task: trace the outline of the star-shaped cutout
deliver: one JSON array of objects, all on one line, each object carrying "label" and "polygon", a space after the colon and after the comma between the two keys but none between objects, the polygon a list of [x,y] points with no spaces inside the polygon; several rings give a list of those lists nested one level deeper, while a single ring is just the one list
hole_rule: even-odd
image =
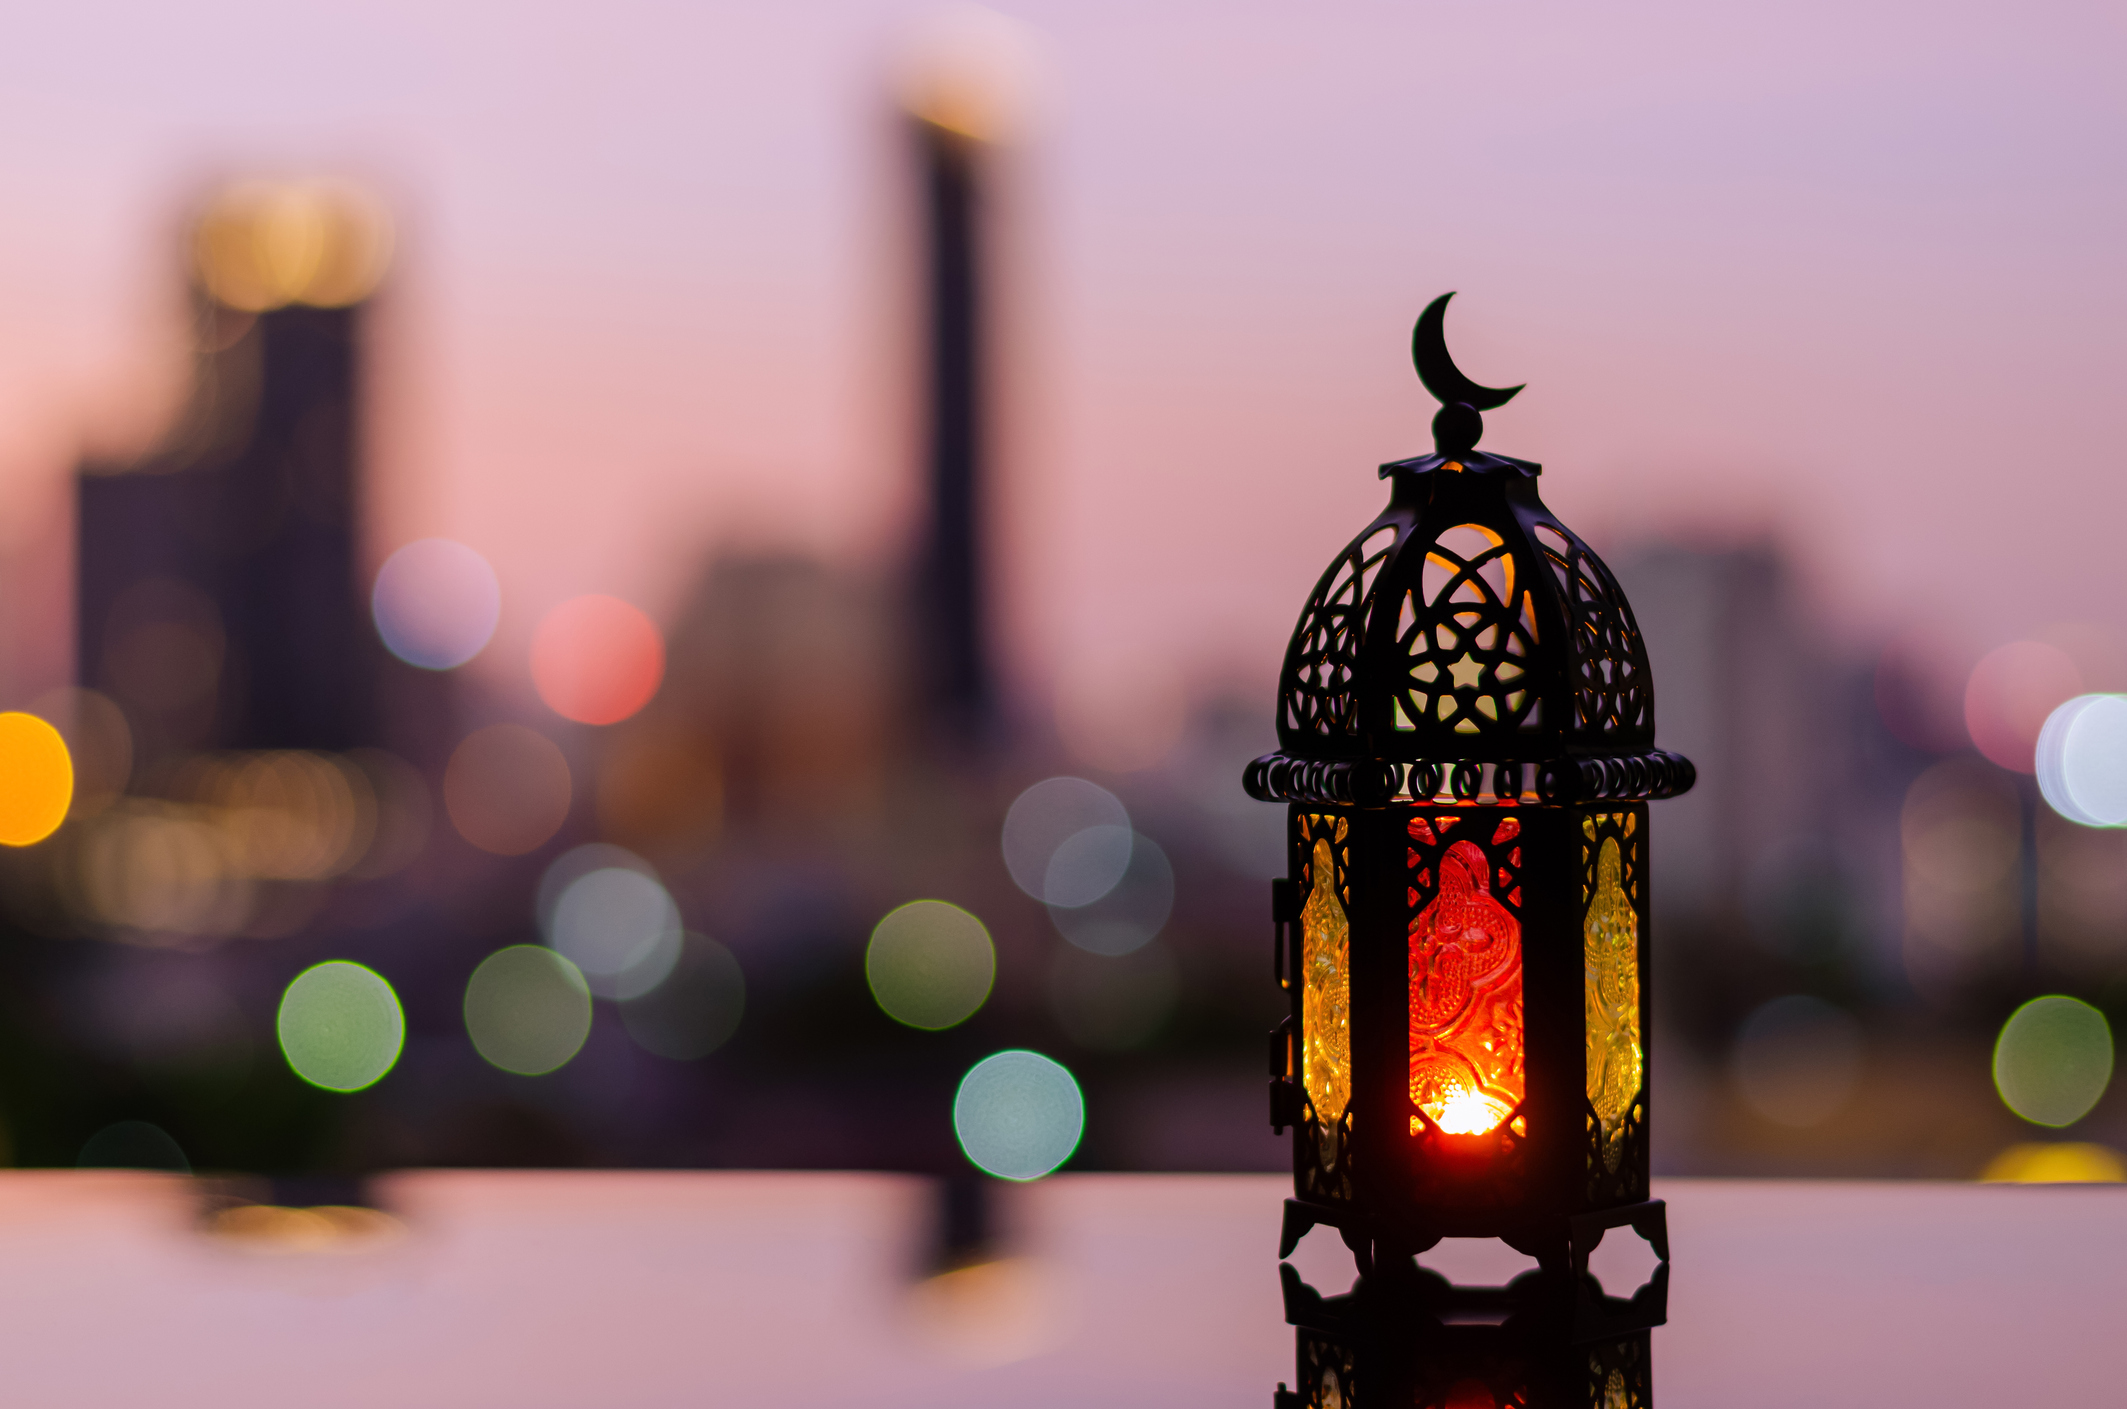
[{"label": "star-shaped cutout", "polygon": [[1474,689],[1479,683],[1484,672],[1484,666],[1466,653],[1449,667],[1449,672],[1453,677],[1456,689]]}]

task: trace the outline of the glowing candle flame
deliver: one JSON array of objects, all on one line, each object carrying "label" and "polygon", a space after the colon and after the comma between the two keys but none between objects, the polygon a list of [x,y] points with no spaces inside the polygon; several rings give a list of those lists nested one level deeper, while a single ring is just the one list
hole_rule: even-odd
[{"label": "glowing candle flame", "polygon": [[1449,1099],[1444,1105],[1436,1123],[1441,1131],[1448,1134],[1468,1135],[1485,1133],[1495,1128],[1508,1114],[1507,1107],[1492,1098],[1476,1093],[1463,1093]]}]

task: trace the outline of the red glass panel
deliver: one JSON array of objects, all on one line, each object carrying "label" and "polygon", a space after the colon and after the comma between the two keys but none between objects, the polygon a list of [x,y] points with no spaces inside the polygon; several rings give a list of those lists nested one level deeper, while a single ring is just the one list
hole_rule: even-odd
[{"label": "red glass panel", "polygon": [[1440,888],[1432,901],[1409,925],[1411,1099],[1441,1130],[1455,1134],[1475,1134],[1493,1129],[1521,1102],[1525,1089],[1523,985],[1519,923],[1490,889],[1490,867],[1483,849],[1466,839],[1450,845],[1439,861]]}]

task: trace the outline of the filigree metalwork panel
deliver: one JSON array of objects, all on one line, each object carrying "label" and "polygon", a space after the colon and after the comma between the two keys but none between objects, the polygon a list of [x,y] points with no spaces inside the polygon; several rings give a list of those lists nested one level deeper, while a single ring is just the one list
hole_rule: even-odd
[{"label": "filigree metalwork panel", "polygon": [[1355,711],[1358,658],[1380,571],[1397,541],[1397,526],[1377,523],[1347,548],[1311,595],[1288,651],[1280,692],[1280,726],[1296,734],[1324,741],[1356,737],[1359,724]]},{"label": "filigree metalwork panel", "polygon": [[1407,670],[1392,703],[1392,727],[1399,732],[1412,733],[1429,720],[1459,736],[1510,732],[1542,723],[1542,703],[1530,679],[1538,632],[1534,603],[1527,586],[1528,571],[1494,528],[1467,522],[1444,530],[1427,550],[1418,585],[1404,589],[1397,639]]},{"label": "filigree metalwork panel", "polygon": [[1575,536],[1556,522],[1537,522],[1532,531],[1559,586],[1570,618],[1575,733],[1599,738],[1653,736],[1653,698],[1643,642],[1628,602],[1604,563]]}]

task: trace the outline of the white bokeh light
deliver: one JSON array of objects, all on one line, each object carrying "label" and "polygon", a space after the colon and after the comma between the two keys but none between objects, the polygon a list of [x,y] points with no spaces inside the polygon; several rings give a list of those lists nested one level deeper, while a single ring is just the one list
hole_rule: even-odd
[{"label": "white bokeh light", "polygon": [[372,613],[378,632],[388,649],[401,660],[424,669],[441,670],[463,665],[487,645],[499,621],[500,591],[495,572],[478,552],[451,539],[433,538],[409,543],[392,554],[378,572],[372,595]]},{"label": "white bokeh light", "polygon": [[2127,697],[2108,694],[2087,694],[2073,698],[2052,711],[2040,734],[2036,752],[2036,773],[2043,797],[2060,815],[2085,826],[2112,827],[2127,824]]},{"label": "white bokeh light", "polygon": [[1120,800],[1090,781],[1068,776],[1049,778],[1025,790],[1009,809],[1002,831],[1002,849],[1009,873],[1022,890],[1045,903],[1078,906],[1098,900],[1120,881],[1130,860],[1130,819]]},{"label": "white bokeh light", "polygon": [[1042,899],[1051,906],[1074,907],[1088,906],[1111,893],[1125,875],[1133,853],[1133,833],[1128,826],[1104,824],[1084,829],[1067,838],[1054,851],[1044,872]]},{"label": "white bokeh light", "polygon": [[633,869],[606,866],[576,877],[561,890],[544,922],[547,944],[576,965],[593,992],[608,998],[632,999],[652,991],[670,973],[681,952],[683,932],[679,912],[669,893],[655,878]]},{"label": "white bokeh light", "polygon": [[1091,953],[1112,956],[1127,954],[1145,945],[1158,934],[1171,914],[1175,892],[1174,872],[1163,851],[1146,836],[1130,836],[1123,875],[1095,900],[1079,906],[1051,904],[1048,912],[1059,933],[1074,946]]},{"label": "white bokeh light", "polygon": [[631,870],[655,880],[660,879],[656,870],[647,860],[622,847],[606,843],[590,843],[573,847],[550,862],[542,873],[535,891],[535,917],[543,933],[551,928],[554,909],[571,883],[592,872],[603,869]]}]

